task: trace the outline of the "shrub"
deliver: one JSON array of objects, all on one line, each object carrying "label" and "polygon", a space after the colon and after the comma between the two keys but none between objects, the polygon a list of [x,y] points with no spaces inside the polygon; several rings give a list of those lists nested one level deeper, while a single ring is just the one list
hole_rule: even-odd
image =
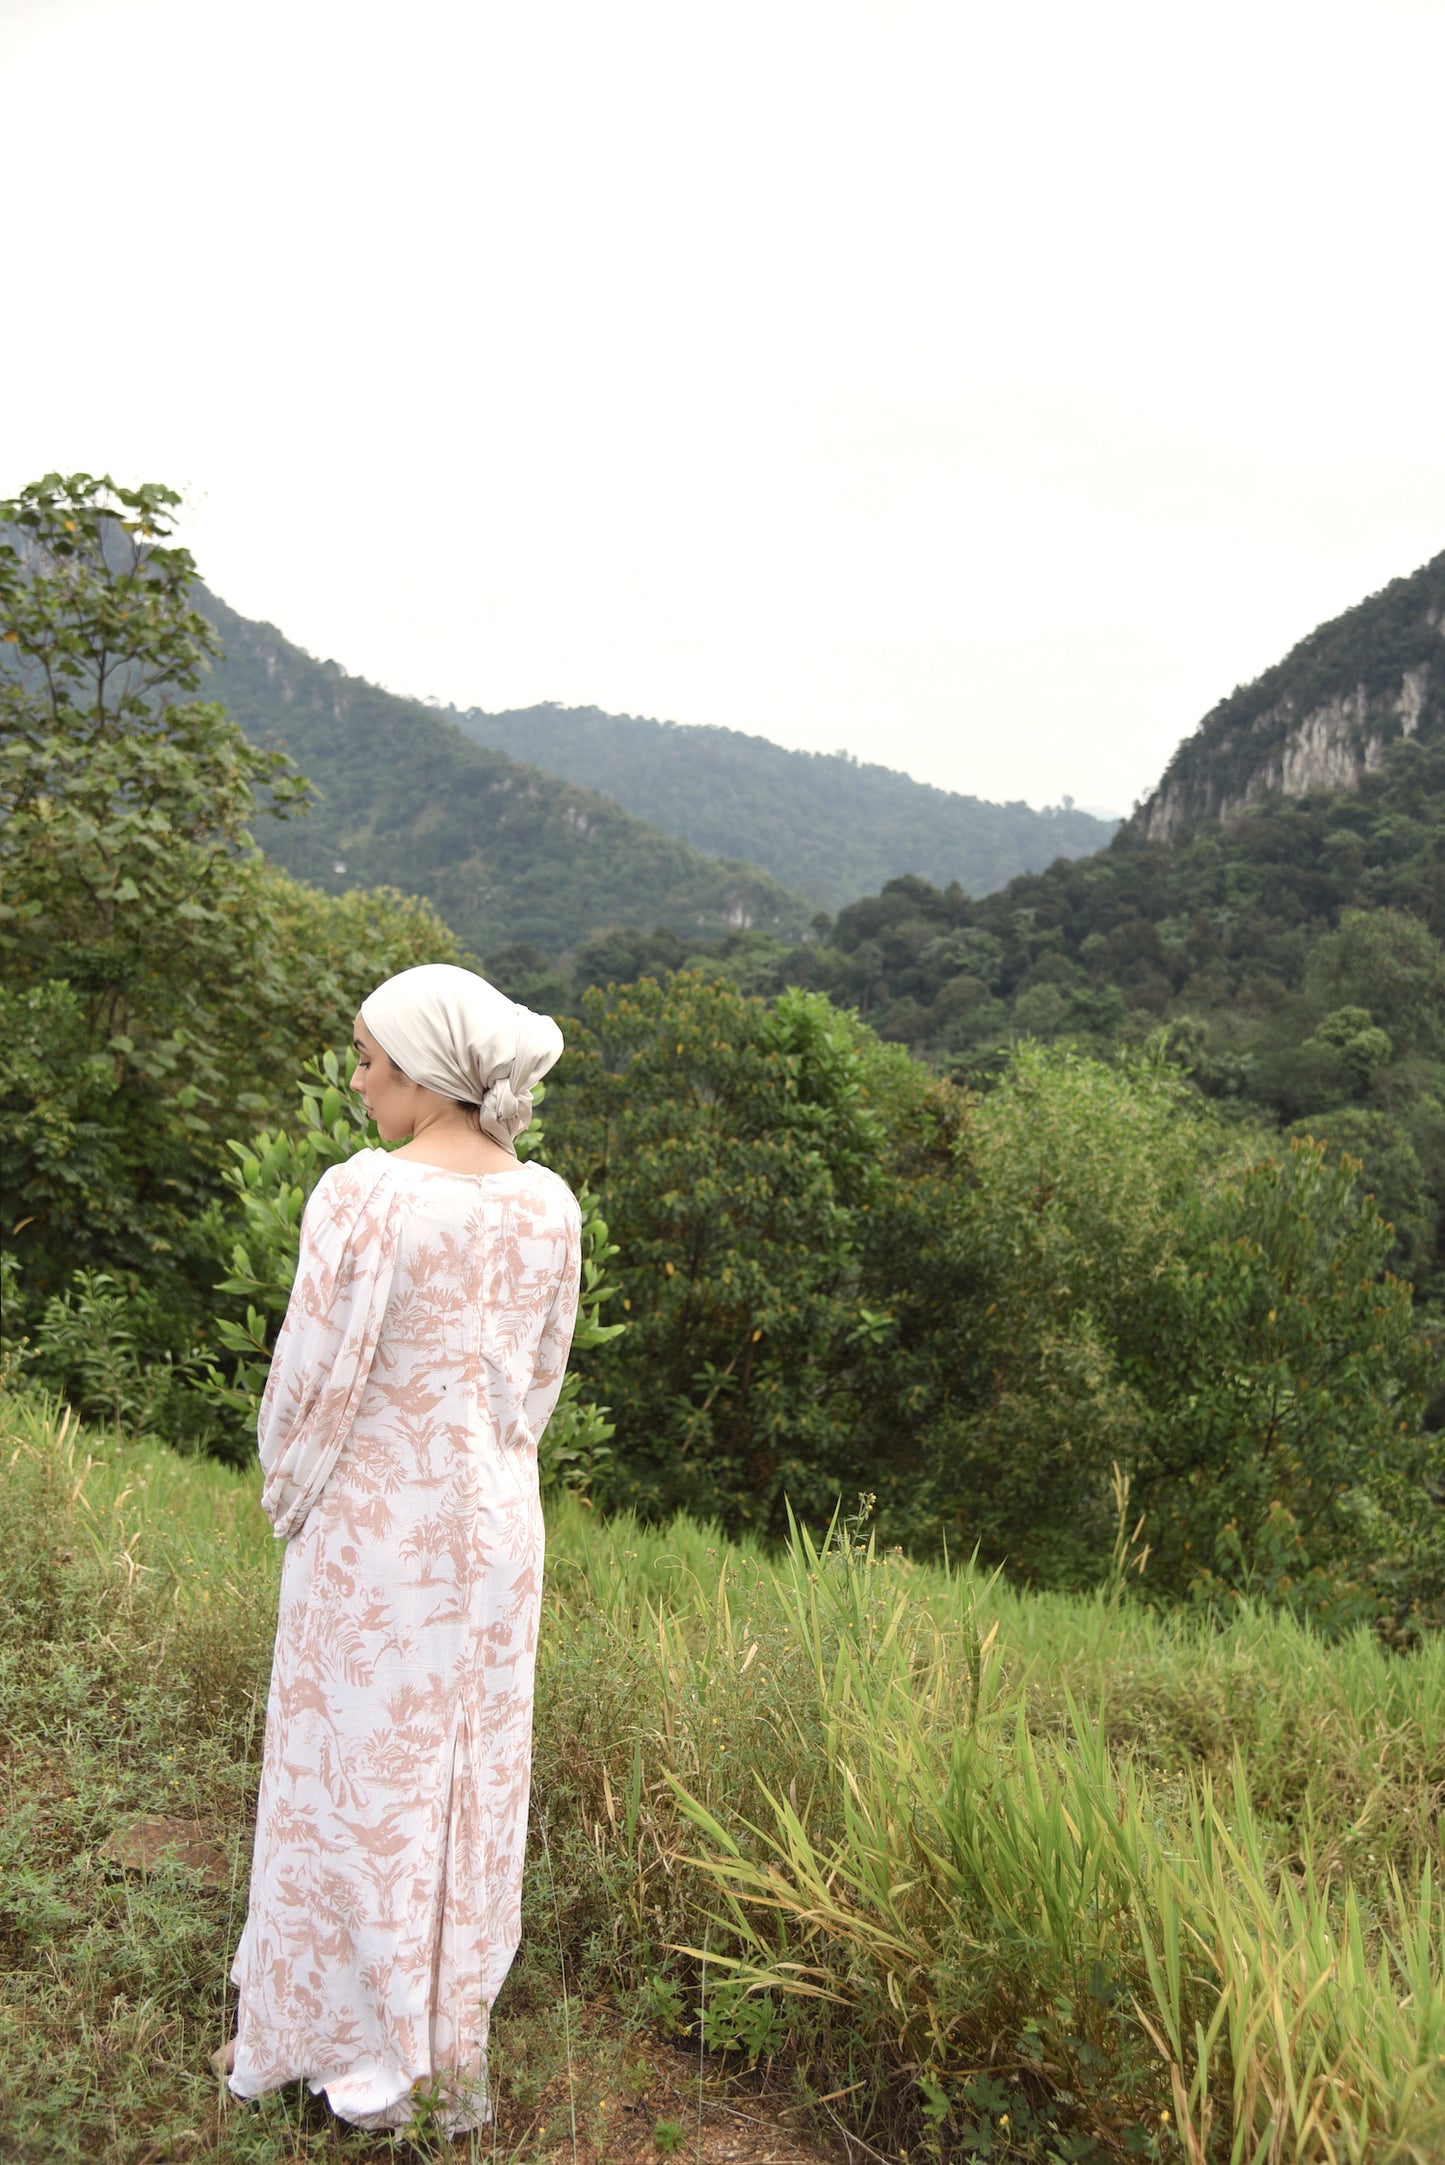
[{"label": "shrub", "polygon": [[619,1457],[607,1476],[606,1494],[656,1516],[684,1506],[732,1525],[781,1530],[785,1496],[826,1517],[839,1491],[869,1467],[871,1447],[859,1421],[869,1353],[894,1334],[867,1269],[866,1219],[885,1194],[892,1139],[920,1118],[934,1085],[900,1049],[885,1047],[818,994],[790,991],[770,1006],[726,982],[685,973],[590,993],[569,1033],[569,1056],[555,1079],[548,1123],[562,1168],[602,1196],[621,1251],[618,1267],[629,1334],[606,1358],[607,1393],[617,1415]]},{"label": "shrub", "polygon": [[[281,753],[257,748],[219,706],[196,696],[216,639],[192,605],[195,564],[168,540],[177,496],[162,487],[120,490],[107,478],[51,475],[0,506],[0,604],[7,661],[0,673],[0,945],[8,988],[0,996],[0,1129],[8,1234],[19,1266],[10,1291],[33,1332],[50,1302],[88,1299],[72,1272],[102,1272],[128,1301],[140,1361],[182,1362],[204,1321],[208,1258],[197,1229],[219,1192],[226,1138],[245,1125],[284,1115],[302,1057],[348,1030],[357,999],[378,977],[420,961],[457,959],[457,941],[427,906],[386,890],[328,898],[266,864],[251,834],[252,821],[306,810],[309,787]],[[65,1317],[57,1311],[47,1373],[68,1391],[72,1372],[61,1367]]]},{"label": "shrub", "polygon": [[954,1404],[934,1423],[929,1440],[931,1498],[958,1539],[1042,1584],[1084,1584],[1105,1576],[1111,1540],[1110,1466],[1127,1471],[1151,1551],[1144,1582],[1156,1595],[1217,1601],[1250,1589],[1304,1605],[1336,1622],[1385,1599],[1381,1554],[1414,1556],[1420,1600],[1439,1598],[1426,1479],[1439,1454],[1420,1429],[1430,1362],[1412,1323],[1409,1289],[1385,1270],[1393,1233],[1345,1165],[1306,1138],[1279,1148],[1229,1129],[1161,1063],[1111,1069],[1068,1053],[1022,1048],[1003,1084],[972,1113],[968,1180],[955,1201],[953,1240],[974,1274],[966,1306],[951,1322],[960,1367]]}]

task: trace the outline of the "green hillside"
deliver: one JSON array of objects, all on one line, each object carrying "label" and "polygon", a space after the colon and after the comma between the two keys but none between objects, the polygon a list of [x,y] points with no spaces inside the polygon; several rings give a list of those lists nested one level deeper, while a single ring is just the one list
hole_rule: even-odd
[{"label": "green hillside", "polygon": [[840,753],[820,754],[787,750],[760,737],[721,727],[688,726],[549,703],[500,713],[454,712],[452,717],[470,738],[611,796],[630,810],[713,856],[746,858],[831,910],[905,873],[945,885],[956,880],[969,894],[988,894],[1019,873],[1096,850],[1107,842],[1114,825],[1066,804],[1039,812],[1022,802],[994,803],[924,785],[905,774]]},{"label": "green hillside", "polygon": [[[1159,789],[1105,852],[1026,876],[979,902],[917,882],[896,883],[839,914],[831,947],[849,993],[884,1029],[939,1057],[985,1058],[1009,1035],[1105,1034],[1182,1012],[1210,1019],[1213,1038],[1239,1047],[1275,1030],[1310,980],[1316,948],[1350,910],[1395,909],[1445,938],[1445,555],[1305,639],[1286,660],[1215,709],[1176,756]],[[1295,1107],[1301,1090],[1280,1073],[1268,1085],[1282,1112]],[[1321,716],[1348,715],[1359,737],[1329,736]],[[1304,749],[1320,746],[1320,778],[1311,786]],[[1307,786],[1289,794],[1272,782],[1282,772]]]},{"label": "green hillside", "polygon": [[268,851],[294,874],[328,891],[387,883],[427,898],[476,954],[524,941],[546,955],[566,951],[591,931],[617,923],[660,925],[694,937],[753,927],[784,938],[802,935],[812,907],[756,866],[707,857],[687,842],[649,825],[606,797],[536,770],[465,738],[444,715],[312,658],[270,626],[250,621],[201,588],[198,606],[220,634],[224,651],[207,685],[253,740],[282,745],[323,793],[313,817],[266,834]]},{"label": "green hillside", "polygon": [[[982,900],[911,877],[841,910],[826,942],[791,949],[735,937],[713,962],[763,992],[787,982],[818,986],[945,1071],[986,1083],[1019,1037],[1070,1042],[1098,1051],[1141,1041],[1167,1023],[1173,1048],[1208,1094],[1285,1127],[1309,1128],[1357,1157],[1398,1230],[1396,1264],[1434,1297],[1445,1299],[1445,635],[1445,555],[1307,638],[1286,660],[1216,709],[1175,759],[1159,791],[1103,852],[1021,877]],[[1308,782],[1304,752],[1313,743],[1334,779],[1286,796],[1271,776]],[[1346,717],[1332,739],[1320,716]]]}]

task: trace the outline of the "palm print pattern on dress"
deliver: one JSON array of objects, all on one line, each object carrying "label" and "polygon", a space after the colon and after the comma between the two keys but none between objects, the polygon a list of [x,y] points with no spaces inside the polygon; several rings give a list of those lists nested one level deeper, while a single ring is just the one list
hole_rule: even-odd
[{"label": "palm print pattern on dress", "polygon": [[580,1290],[580,1215],[557,1176],[535,1165],[477,1177],[371,1151],[327,1171],[306,1206],[295,1286],[274,1355],[258,1426],[267,1517],[288,1543],[282,1574],[247,1921],[232,1973],[239,1997],[233,2092],[249,2098],[303,2077],[345,2118],[371,2128],[404,2126],[417,2095],[433,2095],[454,2132],[485,2122],[488,2014],[518,1946],[543,1545],[536,1448],[562,1384]]}]

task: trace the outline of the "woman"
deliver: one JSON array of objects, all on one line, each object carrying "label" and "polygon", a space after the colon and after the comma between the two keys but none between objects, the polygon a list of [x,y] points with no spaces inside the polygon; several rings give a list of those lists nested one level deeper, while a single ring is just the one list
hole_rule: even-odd
[{"label": "woman", "polygon": [[341,2117],[367,2128],[401,2127],[425,2096],[455,2133],[488,2119],[485,2057],[489,2011],[518,1945],[543,1544],[536,1448],[561,1386],[578,1301],[580,1225],[576,1201],[554,1173],[517,1161],[513,1139],[531,1120],[531,1086],[560,1056],[561,1032],[462,968],[430,964],[394,976],[363,1002],[355,1024],[356,1088],[384,1141],[411,1138],[398,1151],[365,1151],[323,1175],[305,1209],[297,1274],[259,1416],[264,1506],[285,1551],[247,1921],[234,1966],[239,2022],[226,2065],[231,2091],[248,2098],[305,2077]]}]

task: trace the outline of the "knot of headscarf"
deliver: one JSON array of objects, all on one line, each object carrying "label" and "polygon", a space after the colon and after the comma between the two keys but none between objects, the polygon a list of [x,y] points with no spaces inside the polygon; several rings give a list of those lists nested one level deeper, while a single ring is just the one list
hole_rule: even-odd
[{"label": "knot of headscarf", "polygon": [[453,965],[428,963],[390,977],[361,1003],[361,1016],[389,1058],[410,1080],[456,1101],[477,1106],[480,1130],[508,1150],[533,1117],[532,1086],[555,1064],[564,1047],[557,1023],[513,1002],[477,974]]}]

